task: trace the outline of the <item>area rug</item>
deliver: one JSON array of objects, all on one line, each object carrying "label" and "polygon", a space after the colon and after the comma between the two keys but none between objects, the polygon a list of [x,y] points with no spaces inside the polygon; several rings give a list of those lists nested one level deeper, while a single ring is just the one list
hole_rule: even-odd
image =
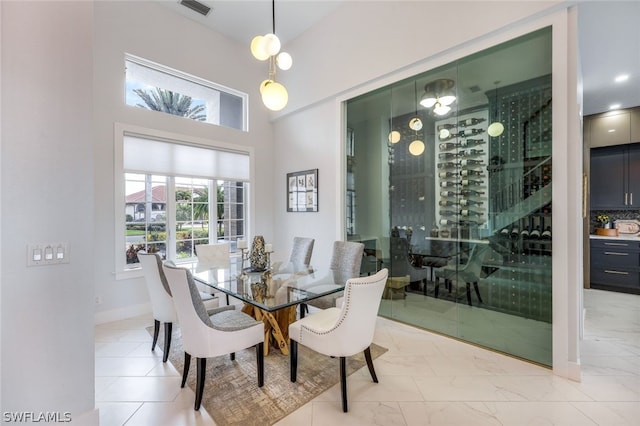
[{"label": "area rug", "polygon": [[[222,356],[208,359],[205,386],[202,405],[219,426],[232,425],[272,425],[339,382],[339,360],[316,353],[299,344],[298,349],[298,370],[296,383],[290,382],[290,367],[289,356],[282,355],[278,349],[271,347],[269,355],[264,358],[264,385],[261,389],[257,385],[256,356],[254,347],[237,353],[235,361],[231,361],[229,356]],[[184,355],[179,327],[174,325],[169,360],[182,375],[184,360]],[[362,353],[347,359],[347,374],[350,375],[367,364]],[[195,393],[196,375],[196,360],[192,359],[187,384]],[[370,348],[374,360],[388,350],[374,344]],[[162,332],[157,345],[163,347]],[[152,336],[154,327],[148,327],[147,330]],[[336,405],[341,406],[341,400],[336,400]]]}]

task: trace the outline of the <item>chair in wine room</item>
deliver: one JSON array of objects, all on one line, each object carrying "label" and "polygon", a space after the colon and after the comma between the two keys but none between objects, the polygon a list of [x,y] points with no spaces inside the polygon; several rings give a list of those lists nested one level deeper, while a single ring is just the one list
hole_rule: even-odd
[{"label": "chair in wine room", "polygon": [[470,287],[472,283],[479,302],[483,303],[478,285],[482,269],[482,265],[489,251],[489,244],[484,244],[476,243],[472,248],[468,259],[466,263],[462,265],[456,264],[449,264],[441,268],[435,269],[435,296],[437,299],[439,292],[439,281],[441,277],[444,281],[445,285],[451,291],[452,281],[462,282],[466,282],[466,294],[468,306],[472,306],[471,293]]}]

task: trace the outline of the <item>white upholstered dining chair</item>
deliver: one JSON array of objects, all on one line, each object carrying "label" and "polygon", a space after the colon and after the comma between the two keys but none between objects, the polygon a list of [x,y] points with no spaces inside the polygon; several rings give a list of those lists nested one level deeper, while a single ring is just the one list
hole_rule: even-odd
[{"label": "white upholstered dining chair", "polygon": [[[330,266],[331,276],[327,278],[334,284],[340,284],[344,283],[351,278],[359,277],[364,250],[364,244],[358,242],[340,241],[334,241],[333,250]],[[337,302],[343,296],[342,292],[332,294],[308,301],[307,304],[315,307],[321,309],[338,306]],[[313,292],[313,286],[308,289]]]},{"label": "white upholstered dining chair", "polygon": [[264,323],[256,320],[247,314],[235,309],[235,305],[220,307],[210,316],[198,295],[198,291],[192,275],[189,270],[164,264],[163,269],[172,292],[175,306],[181,329],[183,348],[185,352],[183,375],[181,387],[185,385],[192,355],[197,358],[196,395],[194,409],[199,410],[202,400],[204,389],[207,358],[230,354],[233,361],[235,357],[235,352],[254,346],[256,348],[258,387],[262,387],[264,382],[264,357],[263,353],[264,335]]},{"label": "white upholstered dining chair", "polygon": [[[195,246],[195,253],[198,261],[197,270],[200,271],[215,267],[228,267],[230,264],[230,242],[221,242],[223,243],[201,244]],[[229,295],[225,293],[226,304],[230,305]],[[204,290],[200,285],[199,287],[200,291]]]},{"label": "white upholstered dining chair", "polygon": [[343,411],[347,413],[346,358],[363,351],[372,380],[377,384],[378,380],[374,368],[370,350],[374,334],[377,315],[383,290],[385,286],[389,270],[385,268],[373,275],[359,278],[348,279],[344,292],[344,302],[340,308],[334,307],[319,311],[303,318],[289,325],[291,382],[297,382],[298,344],[303,345],[319,353],[333,357],[340,357],[340,379]]},{"label": "white upholstered dining chair", "polygon": [[311,261],[314,243],[315,240],[313,238],[301,237],[294,237],[293,242],[293,246],[290,255],[289,262],[295,264],[300,264],[309,265]]},{"label": "white upholstered dining chair", "polygon": [[[171,342],[172,328],[173,323],[177,321],[177,316],[175,310],[171,291],[167,282],[162,266],[162,260],[159,254],[155,253],[148,253],[144,251],[139,251],[137,255],[141,265],[150,299],[154,320],[154,332],[151,351],[154,351],[159,335],[160,323],[164,323],[164,335],[163,362],[167,362]],[[212,294],[201,292],[199,294],[207,309],[212,309],[218,306],[218,298]]]},{"label": "white upholstered dining chair", "polygon": [[223,243],[203,244],[195,245],[195,253],[199,264],[203,264],[212,267],[216,266],[216,267],[228,265],[230,262],[230,242],[221,242]]}]

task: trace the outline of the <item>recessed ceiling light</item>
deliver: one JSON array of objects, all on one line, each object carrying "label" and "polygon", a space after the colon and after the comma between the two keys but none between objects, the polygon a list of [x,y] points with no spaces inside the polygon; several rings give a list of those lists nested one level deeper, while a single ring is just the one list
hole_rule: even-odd
[{"label": "recessed ceiling light", "polygon": [[611,133],[615,132],[617,130],[615,129],[609,129],[608,132]]},{"label": "recessed ceiling light", "polygon": [[621,104],[613,104],[609,106],[609,109],[612,110],[619,109],[621,106]]},{"label": "recessed ceiling light", "polygon": [[618,82],[623,82],[627,80],[628,80],[629,76],[628,74],[622,74],[615,77],[614,81],[620,83]]}]

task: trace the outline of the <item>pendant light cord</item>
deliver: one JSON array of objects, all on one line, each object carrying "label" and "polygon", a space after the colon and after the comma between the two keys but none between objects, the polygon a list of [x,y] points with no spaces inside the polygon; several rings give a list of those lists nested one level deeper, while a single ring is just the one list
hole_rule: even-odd
[{"label": "pendant light cord", "polygon": [[498,85],[500,82],[501,81],[496,81],[494,82],[495,86],[495,96],[494,111],[494,115],[493,119],[495,120],[499,119],[497,118],[498,94]]},{"label": "pendant light cord", "polygon": [[275,34],[275,0],[272,0],[272,18],[273,34]]},{"label": "pendant light cord", "polygon": [[416,117],[418,116],[417,109],[417,103],[418,105],[417,96],[417,80],[414,80],[414,101],[415,113]]}]

